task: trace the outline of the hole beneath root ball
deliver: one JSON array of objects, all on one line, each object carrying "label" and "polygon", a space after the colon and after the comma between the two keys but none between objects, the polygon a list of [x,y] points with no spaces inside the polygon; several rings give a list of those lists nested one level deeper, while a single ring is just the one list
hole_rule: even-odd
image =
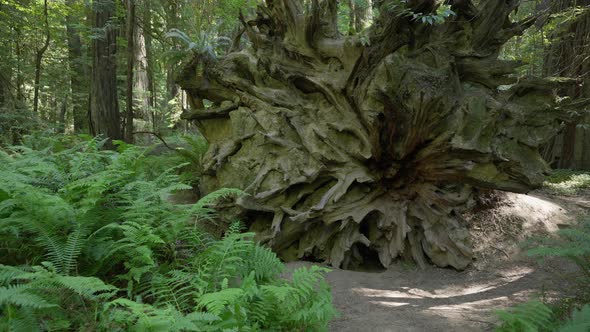
[{"label": "hole beneath root ball", "polygon": [[386,269],[381,263],[378,256],[377,252],[361,243],[355,243],[351,248],[349,254],[345,258],[343,262],[341,267],[346,270],[349,270],[363,272],[378,273],[386,271]]}]

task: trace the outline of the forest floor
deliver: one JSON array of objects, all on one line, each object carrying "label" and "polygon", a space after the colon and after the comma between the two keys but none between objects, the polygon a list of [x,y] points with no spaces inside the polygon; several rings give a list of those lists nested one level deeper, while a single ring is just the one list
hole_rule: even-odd
[{"label": "forest floor", "polygon": [[[492,331],[497,323],[496,311],[525,301],[535,296],[549,298],[569,290],[564,273],[576,269],[566,261],[552,259],[541,263],[527,257],[521,248],[526,239],[536,236],[546,236],[573,223],[577,216],[590,209],[590,195],[556,196],[542,192],[535,192],[529,195],[507,194],[490,206],[465,217],[470,224],[476,258],[473,265],[464,271],[431,267],[424,269],[401,263],[385,271],[375,272],[363,272],[334,269],[326,276],[332,288],[335,305],[342,316],[331,323],[329,331]],[[312,264],[307,262],[289,263],[289,269]]]}]

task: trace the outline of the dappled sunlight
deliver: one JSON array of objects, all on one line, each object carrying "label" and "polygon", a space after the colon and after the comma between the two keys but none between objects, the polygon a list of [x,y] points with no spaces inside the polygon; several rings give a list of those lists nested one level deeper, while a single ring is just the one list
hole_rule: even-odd
[{"label": "dappled sunlight", "polygon": [[401,307],[406,306],[419,307],[424,310],[435,311],[455,311],[460,310],[465,311],[476,310],[481,307],[501,306],[512,298],[524,298],[530,291],[525,283],[514,289],[511,284],[517,283],[535,271],[530,268],[520,268],[499,273],[497,278],[484,280],[477,282],[472,282],[466,285],[455,284],[430,290],[424,288],[404,286],[390,289],[380,289],[365,287],[352,288],[351,292],[365,298],[371,304],[387,307]]},{"label": "dappled sunlight", "polygon": [[504,213],[520,217],[524,222],[522,226],[524,230],[543,230],[549,232],[556,232],[558,229],[558,224],[568,222],[572,219],[566,212],[564,207],[540,195],[529,195],[508,193],[508,196],[512,203],[510,206],[506,207]]}]

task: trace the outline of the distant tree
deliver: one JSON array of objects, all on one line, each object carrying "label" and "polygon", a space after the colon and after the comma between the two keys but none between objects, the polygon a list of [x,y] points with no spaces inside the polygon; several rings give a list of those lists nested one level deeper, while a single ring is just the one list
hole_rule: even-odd
[{"label": "distant tree", "polygon": [[43,57],[49,46],[50,40],[50,29],[48,17],[49,17],[48,10],[48,5],[47,0],[44,0],[43,12],[44,12],[45,39],[41,47],[36,50],[35,59],[35,69],[34,90],[33,109],[34,113],[38,113],[39,93],[40,86],[41,70]]},{"label": "distant tree", "polygon": [[88,91],[89,93],[88,79],[90,76],[90,69],[85,60],[82,41],[79,28],[81,17],[74,14],[76,9],[79,5],[79,0],[66,0],[66,4],[69,9],[66,18],[66,23],[67,41],[70,72],[70,88],[72,95],[72,114],[74,130],[78,133],[87,133],[89,129],[88,104]]},{"label": "distant tree", "polygon": [[103,135],[111,140],[115,139],[119,140],[123,138],[117,93],[117,73],[116,58],[117,46],[116,42],[117,30],[114,19],[116,7],[114,0],[93,0],[93,25],[98,35],[92,39],[92,61],[91,98],[90,106],[92,131],[92,135]]},{"label": "distant tree", "polygon": [[[575,78],[579,80],[578,84],[568,88],[559,90],[561,95],[573,98],[590,98],[590,0],[556,0],[551,3],[551,11],[556,14],[556,20],[560,20],[555,30],[551,36],[551,42],[547,50],[543,68],[546,76],[562,76]],[[566,122],[562,133],[549,144],[545,152],[546,159],[558,168],[583,169],[590,169],[590,129],[583,127],[584,120],[588,121],[590,117],[577,117],[577,120]],[[579,112],[584,111],[580,107]]]},{"label": "distant tree", "polygon": [[128,143],[133,143],[134,115],[134,110],[133,106],[134,102],[133,98],[134,80],[135,49],[135,28],[136,20],[135,22],[136,9],[135,0],[126,0],[127,11],[126,26],[127,49],[126,54],[127,54],[126,93],[125,134],[125,141]]}]

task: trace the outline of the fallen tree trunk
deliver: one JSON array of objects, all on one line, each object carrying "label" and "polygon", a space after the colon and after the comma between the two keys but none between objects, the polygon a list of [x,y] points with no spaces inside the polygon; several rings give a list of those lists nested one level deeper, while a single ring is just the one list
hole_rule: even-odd
[{"label": "fallen tree trunk", "polygon": [[[220,187],[239,187],[251,194],[238,202],[250,212],[246,223],[285,260],[313,257],[349,269],[375,254],[385,268],[399,256],[413,258],[420,266],[429,263],[463,269],[473,260],[470,240],[460,214],[470,207],[473,186],[525,193],[541,184],[547,168],[537,148],[554,135],[571,104],[558,104],[552,90],[559,85],[573,83],[565,79],[526,79],[518,81],[510,75],[522,63],[497,59],[501,45],[533,24],[536,18],[511,23],[509,13],[518,7],[518,1],[487,0],[476,6],[469,1],[456,1],[452,8],[458,14],[439,26],[426,25],[386,8],[388,1],[381,2],[380,14],[369,33],[369,45],[356,36],[342,36],[337,29],[337,0],[313,0],[308,6],[301,0],[267,0],[254,20],[242,20],[252,47],[218,59],[201,53],[186,65],[178,81],[190,96],[193,112],[185,116],[195,121],[211,146],[204,159],[203,191],[208,192]],[[434,1],[409,1],[425,15],[435,10]],[[203,100],[214,103],[210,117]]]}]

